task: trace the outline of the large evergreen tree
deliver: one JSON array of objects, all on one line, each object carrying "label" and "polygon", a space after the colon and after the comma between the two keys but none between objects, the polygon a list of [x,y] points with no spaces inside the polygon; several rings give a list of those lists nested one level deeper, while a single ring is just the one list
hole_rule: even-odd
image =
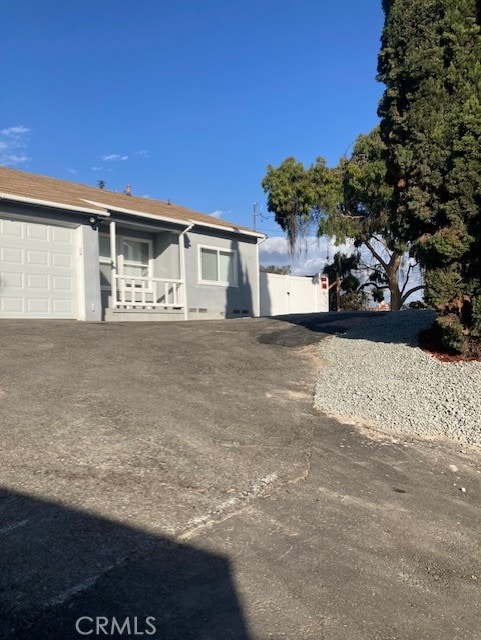
[{"label": "large evergreen tree", "polygon": [[426,300],[441,312],[438,322],[442,328],[446,345],[455,350],[466,351],[481,339],[481,38],[479,0],[385,0],[383,4],[386,16],[379,59],[379,78],[387,87],[380,104],[381,136],[387,148],[388,175],[393,189],[392,224],[398,236],[411,244],[413,254],[420,259],[425,269]]}]

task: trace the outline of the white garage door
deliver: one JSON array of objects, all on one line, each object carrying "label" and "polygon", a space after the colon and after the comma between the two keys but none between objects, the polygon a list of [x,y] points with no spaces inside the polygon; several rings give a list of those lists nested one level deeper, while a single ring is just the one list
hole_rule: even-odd
[{"label": "white garage door", "polygon": [[74,229],[39,223],[0,219],[0,318],[77,318],[76,235]]}]

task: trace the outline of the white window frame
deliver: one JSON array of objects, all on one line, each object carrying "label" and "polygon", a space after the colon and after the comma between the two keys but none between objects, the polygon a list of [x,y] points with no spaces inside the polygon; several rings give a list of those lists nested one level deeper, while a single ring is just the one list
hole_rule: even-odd
[{"label": "white window frame", "polygon": [[[226,249],[218,246],[202,245],[198,245],[198,270],[199,278],[198,280],[199,284],[216,286],[231,287],[238,287],[238,252],[233,249]],[[202,250],[204,249],[217,252],[217,280],[204,280],[202,277]],[[233,275],[234,279],[233,282],[223,281],[219,279],[219,253],[226,253],[232,255],[233,263]]]},{"label": "white window frame", "polygon": [[[100,256],[100,250],[99,252],[99,264],[106,265],[108,265],[111,269],[112,267],[112,263],[110,255],[108,258]],[[107,238],[109,242],[109,247],[110,245],[110,235],[107,233],[101,233],[99,232],[99,239],[101,238],[100,237]],[[107,291],[111,291],[112,287],[112,283],[111,285],[102,285],[101,283],[101,290]],[[100,240],[99,242],[99,250],[100,248]]]},{"label": "white window frame", "polygon": [[[150,284],[145,282],[143,286],[135,286],[135,290],[140,291],[152,292],[153,262],[153,241],[148,238],[143,238],[121,235],[119,239],[118,266],[118,275],[127,278],[132,277],[135,281],[135,276],[127,276],[124,272],[124,266],[147,266],[148,273],[147,277],[150,281]],[[126,262],[123,254],[123,241],[131,241],[148,244],[148,258],[147,265],[139,262],[128,260]],[[130,288],[132,286],[126,283],[126,288]]]}]

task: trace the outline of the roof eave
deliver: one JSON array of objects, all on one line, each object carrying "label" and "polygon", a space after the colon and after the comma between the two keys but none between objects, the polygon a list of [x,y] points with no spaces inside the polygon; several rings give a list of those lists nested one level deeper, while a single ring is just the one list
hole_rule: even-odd
[{"label": "roof eave", "polygon": [[159,214],[151,214],[123,207],[120,207],[104,203],[83,199],[83,201],[96,206],[101,207],[113,212],[117,212],[153,220],[157,220],[179,225],[192,225],[210,228],[230,232],[261,238],[265,238],[265,234],[254,231],[239,228],[234,225],[217,225],[213,223],[195,220],[188,218],[184,220],[177,218],[173,218]]},{"label": "roof eave", "polygon": [[171,218],[167,216],[146,213],[135,210],[103,203],[99,203],[91,200],[83,199],[83,201],[115,213],[122,213],[139,217],[160,221],[167,222],[181,226],[185,226],[191,222],[190,220],[183,220],[176,218]]},{"label": "roof eave", "polygon": [[10,201],[15,203],[28,204],[41,207],[51,208],[65,210],[84,214],[95,215],[100,215],[108,217],[111,215],[104,208],[98,209],[71,205],[46,200],[33,198],[0,192],[0,200]]}]

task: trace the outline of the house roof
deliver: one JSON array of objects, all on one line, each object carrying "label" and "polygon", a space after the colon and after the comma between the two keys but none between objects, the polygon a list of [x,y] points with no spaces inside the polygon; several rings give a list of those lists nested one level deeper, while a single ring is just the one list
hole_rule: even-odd
[{"label": "house roof", "polygon": [[0,200],[8,200],[83,212],[92,214],[107,215],[112,212],[142,217],[157,218],[180,224],[192,224],[247,235],[262,237],[265,235],[212,216],[194,211],[178,205],[152,199],[133,196],[107,190],[12,169],[0,166]]}]

